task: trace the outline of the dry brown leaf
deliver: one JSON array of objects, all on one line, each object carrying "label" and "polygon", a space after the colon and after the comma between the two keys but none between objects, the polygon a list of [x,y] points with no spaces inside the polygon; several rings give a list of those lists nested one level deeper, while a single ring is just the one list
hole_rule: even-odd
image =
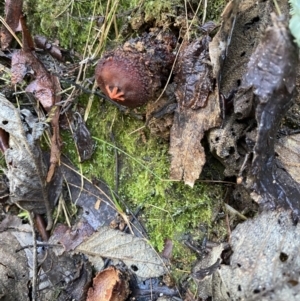
[{"label": "dry brown leaf", "polygon": [[88,240],[84,242],[75,249],[75,252],[79,252],[83,253],[89,257],[90,261],[94,259],[96,261],[102,257],[124,261],[123,262],[127,265],[129,269],[139,277],[144,278],[158,277],[166,273],[166,269],[162,260],[152,247],[148,243],[145,239],[135,237],[132,235],[123,233],[123,232],[111,229],[107,227],[100,227],[97,232],[90,236]]},{"label": "dry brown leaf", "polygon": [[170,171],[170,177],[175,180],[184,180],[184,182],[192,187],[200,175],[205,162],[205,154],[204,149],[200,143],[206,131],[221,124],[220,111],[218,97],[218,93],[211,93],[213,88],[212,66],[208,63],[210,59],[208,51],[208,46],[210,39],[208,35],[199,40],[184,45],[179,56],[174,80],[177,86],[175,91],[175,95],[179,105],[175,113],[173,125],[170,134],[170,147],[169,152],[172,157]]},{"label": "dry brown leaf", "polygon": [[[8,26],[10,27],[13,32],[20,31],[19,21],[22,11],[23,0],[6,0],[5,3],[5,16],[6,14],[5,20]],[[2,24],[1,31],[0,30],[1,49],[4,50],[8,48],[13,39],[12,35],[6,27]]]},{"label": "dry brown leaf", "polygon": [[99,272],[93,280],[93,288],[89,288],[88,295],[86,301],[122,301],[126,300],[130,292],[129,287],[129,279],[126,275],[116,268],[112,266],[100,272]]}]

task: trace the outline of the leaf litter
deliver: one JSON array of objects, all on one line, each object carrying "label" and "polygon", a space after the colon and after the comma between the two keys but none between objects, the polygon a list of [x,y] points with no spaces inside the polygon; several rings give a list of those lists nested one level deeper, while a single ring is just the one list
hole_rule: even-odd
[{"label": "leaf litter", "polygon": [[[281,159],[276,137],[282,118],[295,100],[296,75],[297,55],[285,21],[273,14],[272,19],[268,17],[275,7],[268,1],[257,3],[246,0],[240,3],[231,0],[223,14],[223,21],[219,31],[212,41],[207,33],[195,41],[185,42],[180,52],[174,74],[175,95],[178,102],[170,135],[171,177],[192,186],[199,177],[205,162],[205,151],[200,142],[205,137],[204,133],[215,127],[220,127],[210,131],[208,138],[210,149],[226,168],[227,175],[236,176],[251,198],[261,205],[263,212],[254,220],[250,220],[239,226],[231,234],[230,246],[234,251],[227,264],[222,257],[223,246],[219,247],[217,253],[206,267],[202,265],[193,275],[201,285],[201,280],[210,278],[212,285],[205,285],[208,291],[199,290],[199,298],[210,298],[213,294],[216,300],[235,300],[241,298],[251,300],[259,296],[264,300],[279,298],[292,300],[298,289],[298,280],[293,271],[298,260],[292,238],[297,232],[299,213],[299,189],[291,170],[286,167],[292,164]],[[48,113],[52,128],[52,139],[49,172],[39,145],[39,139],[45,128],[45,123],[39,122],[28,109],[19,111],[2,96],[1,108],[6,106],[0,124],[1,149],[4,153],[8,168],[7,175],[10,185],[10,201],[28,203],[27,210],[44,214],[48,196],[45,192],[48,184],[58,171],[69,185],[70,199],[83,210],[79,214],[81,220],[70,228],[58,224],[50,241],[60,252],[60,256],[50,248],[42,265],[47,279],[40,283],[65,283],[59,298],[72,295],[74,299],[85,295],[91,279],[90,264],[80,255],[71,255],[71,251],[87,255],[95,268],[101,270],[105,265],[103,258],[109,258],[114,265],[124,262],[131,273],[142,279],[157,277],[168,272],[163,261],[144,239],[109,228],[117,217],[118,213],[105,186],[99,188],[83,178],[69,162],[60,157],[60,140],[58,121],[60,113],[58,108],[60,85],[58,79],[48,72],[33,51],[33,44],[24,21],[21,17],[23,30],[23,49],[14,53],[12,67],[12,82],[20,82],[28,72],[28,65],[32,68],[35,79],[25,90],[34,95]],[[14,193],[14,187],[22,187],[15,179],[23,172],[8,173],[16,165],[21,170],[31,171],[22,182],[29,186],[29,178],[42,174],[36,185],[44,195],[43,202],[39,199],[35,205],[24,191],[20,194]],[[237,69],[233,73],[229,66],[236,57],[231,53],[238,42],[243,41],[246,50],[235,48],[241,51]],[[29,156],[38,155],[30,162],[17,160],[24,152],[14,153],[11,160],[8,154],[25,145]],[[64,274],[74,275],[68,285],[64,276],[57,278],[57,271],[65,266]],[[121,288],[124,296],[116,299],[109,284],[112,300],[123,300],[127,297],[128,288]],[[242,27],[252,38],[242,39],[237,30]],[[90,138],[84,126],[83,141]],[[263,40],[258,33],[258,27],[266,35]],[[81,158],[85,158],[84,148],[80,147]],[[282,138],[279,145],[287,144],[287,139]],[[89,143],[87,159],[91,153],[92,147]],[[279,278],[281,286],[273,286]],[[238,272],[244,268],[243,279]],[[275,149],[279,156],[275,160]],[[11,125],[11,115],[15,125]],[[63,247],[56,246],[59,241]],[[50,262],[55,259],[55,266]],[[266,249],[270,251],[267,258]],[[252,264],[259,261],[263,264]]]}]

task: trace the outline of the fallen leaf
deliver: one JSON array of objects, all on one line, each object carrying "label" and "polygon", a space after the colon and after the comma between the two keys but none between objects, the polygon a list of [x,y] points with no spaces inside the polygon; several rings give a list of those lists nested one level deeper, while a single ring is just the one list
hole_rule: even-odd
[{"label": "fallen leaf", "polygon": [[59,133],[59,123],[58,123],[60,111],[59,107],[56,107],[55,104],[60,101],[61,97],[59,93],[61,90],[60,83],[57,77],[49,73],[44,66],[36,56],[34,52],[34,43],[28,28],[26,24],[25,17],[21,16],[20,20],[22,25],[23,49],[15,51],[12,56],[11,71],[12,74],[11,79],[13,85],[21,81],[28,72],[30,67],[32,69],[35,79],[26,87],[25,91],[33,94],[36,99],[40,102],[45,110],[51,113],[50,119],[53,131],[51,139],[51,150],[49,171],[47,177],[47,182],[50,182],[54,173],[55,168],[59,161],[61,152],[60,150],[62,145]]},{"label": "fallen leaf", "polygon": [[14,236],[10,231],[0,232],[0,299],[7,301],[29,301],[29,292],[27,284],[30,279],[28,266],[27,265],[27,259],[24,251],[16,253],[16,250],[20,248],[20,245],[17,240]]},{"label": "fallen leaf", "polygon": [[[5,20],[7,24],[11,29],[14,32],[20,31],[19,20],[22,12],[23,0],[6,0],[5,3]],[[2,24],[0,32],[1,49],[6,50],[10,45],[13,39],[12,35],[6,27]]]},{"label": "fallen leaf", "polygon": [[154,277],[158,277],[166,273],[166,269],[162,260],[152,247],[148,243],[145,239],[135,237],[132,235],[124,233],[120,231],[111,229],[107,227],[102,227],[74,250],[77,252],[81,252],[88,256],[91,261],[93,256],[95,261],[96,261],[102,257],[116,260],[120,260],[124,262],[130,270],[138,276],[144,279]]},{"label": "fallen leaf", "polygon": [[10,190],[10,202],[14,203],[18,203],[27,210],[42,214],[47,211],[48,217],[51,216],[50,207],[48,199],[48,189],[45,182],[47,170],[39,144],[39,138],[42,135],[46,125],[40,122],[27,110],[18,111],[7,99],[0,95],[0,127],[9,134],[9,147],[4,153],[7,166],[5,173],[9,180]]},{"label": "fallen leaf", "polygon": [[[92,183],[83,177],[70,162],[64,157],[62,157],[60,169],[62,173],[66,183],[69,188],[71,201],[77,206],[82,207],[82,216],[93,228],[95,230],[99,227],[104,225],[109,226],[111,222],[115,219],[118,214],[114,204],[111,200],[109,191],[105,185],[101,183],[97,186]],[[95,208],[95,204],[97,203],[99,199],[101,200],[99,208]]]},{"label": "fallen leaf", "polygon": [[223,300],[259,300],[263,301],[272,300],[297,300],[300,292],[300,280],[298,272],[300,267],[299,245],[294,243],[300,239],[300,225],[295,225],[292,220],[290,211],[280,211],[266,212],[252,220],[249,220],[240,225],[232,232],[231,241],[232,249],[233,253],[230,259],[230,264],[221,266],[219,273],[223,288],[230,294],[230,299],[225,292]]},{"label": "fallen leaf", "polygon": [[99,272],[93,280],[93,287],[89,289],[88,294],[86,301],[122,301],[126,300],[130,292],[129,287],[129,278],[125,276],[127,275],[119,270],[112,266],[100,272]]},{"label": "fallen leaf", "polygon": [[52,235],[51,240],[51,241],[56,243],[59,242],[64,246],[65,251],[69,251],[74,249],[79,245],[88,237],[94,232],[93,228],[85,221],[81,220],[71,228],[65,225],[58,225],[55,229]]},{"label": "fallen leaf", "polygon": [[253,151],[252,165],[248,172],[247,181],[247,187],[253,191],[252,198],[265,208],[273,208],[278,206],[292,209],[294,215],[295,221],[299,218],[300,212],[300,190],[298,185],[285,170],[276,167],[274,148],[280,121],[293,103],[293,97],[296,86],[296,81],[297,69],[290,66],[298,66],[298,51],[287,28],[285,23],[280,18],[272,14],[272,25],[266,28],[264,36],[249,60],[248,67],[248,71],[243,80],[242,87],[252,87],[255,98],[255,113],[258,126],[256,139]]}]

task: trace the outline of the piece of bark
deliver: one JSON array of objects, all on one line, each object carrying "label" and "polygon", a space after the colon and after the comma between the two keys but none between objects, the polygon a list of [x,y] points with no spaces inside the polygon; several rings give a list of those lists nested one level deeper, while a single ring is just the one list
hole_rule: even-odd
[{"label": "piece of bark", "polygon": [[176,76],[174,80],[177,85],[175,93],[179,106],[175,112],[174,121],[170,135],[170,146],[169,153],[172,155],[170,173],[170,177],[175,180],[183,180],[188,185],[192,187],[200,175],[205,161],[205,154],[204,149],[200,143],[206,131],[221,124],[220,113],[220,108],[218,98],[218,93],[211,93],[213,89],[213,83],[212,68],[209,55],[208,46],[210,39],[208,34],[201,39],[183,46],[178,59],[177,67],[175,71]]}]

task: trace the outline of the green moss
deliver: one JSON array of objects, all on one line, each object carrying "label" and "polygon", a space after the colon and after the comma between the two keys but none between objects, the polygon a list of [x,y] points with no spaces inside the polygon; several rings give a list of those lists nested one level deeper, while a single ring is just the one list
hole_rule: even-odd
[{"label": "green moss", "polygon": [[175,3],[173,2],[180,2],[178,1],[164,1],[156,0],[152,1],[145,1],[144,7],[145,13],[145,21],[147,22],[154,19],[158,21],[161,20],[163,14],[166,13],[171,13],[172,7]]},{"label": "green moss", "polygon": [[146,129],[135,131],[143,127],[144,123],[122,113],[110,104],[102,104],[95,98],[88,121],[88,127],[95,138],[96,144],[95,153],[90,161],[82,163],[84,174],[89,177],[93,176],[103,179],[113,190],[116,186],[116,151],[120,168],[119,177],[119,189],[118,194],[133,212],[138,208],[143,208],[140,218],[144,221],[152,243],[158,251],[162,251],[166,238],[171,238],[174,244],[174,251],[173,255],[177,260],[182,259],[182,253],[191,255],[183,257],[185,265],[195,259],[194,255],[184,248],[181,242],[185,235],[198,228],[201,223],[210,226],[212,217],[213,199],[221,199],[221,188],[216,186],[212,190],[210,186],[197,183],[193,189],[181,183],[169,181],[169,167],[168,144],[155,137],[151,137]]},{"label": "green moss", "polygon": [[220,17],[222,13],[224,8],[226,5],[228,1],[224,0],[220,0],[214,1],[210,0],[209,2],[208,0],[207,11],[207,16],[206,20],[212,20],[217,22],[220,21]]},{"label": "green moss", "polygon": [[[95,177],[104,180],[114,191],[117,187],[116,178],[119,179],[118,194],[133,212],[138,208],[143,207],[141,218],[144,222],[151,241],[158,251],[162,251],[165,238],[171,238],[174,244],[173,257],[178,264],[179,269],[188,270],[188,264],[196,257],[183,246],[182,241],[187,234],[197,230],[199,226],[204,224],[209,230],[211,226],[212,214],[215,205],[213,200],[221,200],[222,191],[220,186],[210,186],[197,183],[193,189],[181,183],[168,181],[170,165],[168,151],[169,145],[157,138],[150,136],[146,129],[136,130],[143,127],[144,123],[120,112],[110,104],[104,104],[95,98],[88,120],[87,125],[95,139],[96,146],[93,158],[81,165],[84,174],[89,178]],[[81,1],[59,0],[54,3],[48,1],[27,0],[27,10],[30,11],[30,7],[34,7],[33,16],[30,21],[35,33],[43,34],[51,38],[57,38],[63,47],[74,48],[78,51],[82,51],[87,39],[93,13],[97,16],[105,16],[106,2],[96,2],[95,6],[89,1]],[[183,6],[183,1],[165,1],[156,0],[144,2],[146,20],[153,18],[161,20],[174,13],[177,4]],[[71,133],[63,132],[64,147],[63,152],[72,159],[74,163],[79,164],[73,140]],[[219,19],[225,0],[218,1],[208,1],[207,19]],[[119,13],[136,5],[136,0],[120,1]],[[85,97],[81,97],[80,103],[84,108],[87,103]],[[94,22],[91,37],[96,35]],[[119,167],[119,172],[116,176],[117,159]],[[112,33],[109,38],[114,38]]]}]

